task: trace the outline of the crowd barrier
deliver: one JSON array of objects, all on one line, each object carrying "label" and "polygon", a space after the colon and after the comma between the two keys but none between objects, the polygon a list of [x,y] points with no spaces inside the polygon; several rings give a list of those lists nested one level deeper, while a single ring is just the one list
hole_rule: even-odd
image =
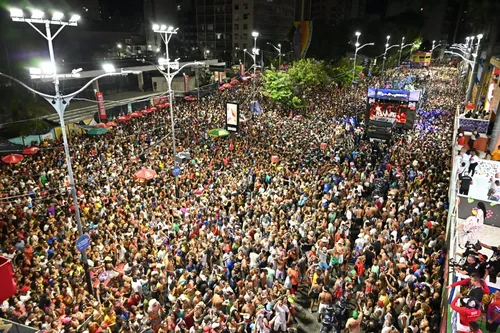
[{"label": "crowd barrier", "polygon": [[0,319],[0,332],[19,333],[36,333],[41,332],[41,331],[35,328],[31,327],[11,321],[7,319],[1,318]]}]

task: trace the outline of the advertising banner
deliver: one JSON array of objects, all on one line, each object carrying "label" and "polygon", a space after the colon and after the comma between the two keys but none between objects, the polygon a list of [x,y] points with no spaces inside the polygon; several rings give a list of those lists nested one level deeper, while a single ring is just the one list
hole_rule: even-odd
[{"label": "advertising banner", "polygon": [[219,83],[221,86],[223,82],[222,79],[222,72],[218,72],[218,77]]},{"label": "advertising banner", "polygon": [[299,59],[305,58],[308,49],[312,38],[313,25],[313,21],[294,21],[295,31],[293,37],[293,45],[297,61]]},{"label": "advertising banner", "polygon": [[232,102],[227,102],[226,105],[226,129],[231,132],[236,132],[238,131],[239,123],[239,104]]},{"label": "advertising banner", "polygon": [[408,102],[389,101],[370,99],[369,104],[369,120],[375,117],[379,117],[395,119],[397,123],[401,124],[405,124],[407,120]]},{"label": "advertising banner", "polygon": [[240,76],[244,76],[245,71],[245,67],[244,64],[240,64]]},{"label": "advertising banner", "polygon": [[152,103],[153,106],[160,104],[163,104],[168,102],[168,96],[157,96],[153,98]]},{"label": "advertising banner", "polygon": [[102,92],[96,92],[96,99],[98,103],[99,118],[102,120],[106,121],[107,119],[106,111],[105,109],[104,100]]}]

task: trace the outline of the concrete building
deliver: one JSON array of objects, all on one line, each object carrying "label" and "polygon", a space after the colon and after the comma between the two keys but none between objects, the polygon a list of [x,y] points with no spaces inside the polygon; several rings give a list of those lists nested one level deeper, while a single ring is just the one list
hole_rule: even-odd
[{"label": "concrete building", "polygon": [[218,57],[223,58],[231,54],[233,28],[232,30],[233,21],[232,0],[196,0],[195,4],[196,12],[196,22],[197,44],[198,48],[203,52],[206,58],[211,58]]},{"label": "concrete building", "polygon": [[258,47],[262,48],[266,42],[279,43],[287,39],[287,36],[293,24],[295,11],[295,5],[294,1],[286,0],[275,0],[271,1],[265,0],[233,0],[233,49],[252,49],[254,42],[251,32],[255,31],[259,32],[259,39]]},{"label": "concrete building", "polygon": [[322,20],[330,25],[337,25],[346,20],[353,19],[364,18],[366,10],[366,0],[310,0],[311,12],[311,18],[313,21],[318,20]]}]

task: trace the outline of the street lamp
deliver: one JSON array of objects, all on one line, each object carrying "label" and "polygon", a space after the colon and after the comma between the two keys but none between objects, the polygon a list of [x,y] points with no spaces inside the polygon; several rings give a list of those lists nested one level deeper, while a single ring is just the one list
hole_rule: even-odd
[{"label": "street lamp", "polygon": [[361,46],[360,46],[359,42],[359,38],[361,34],[360,32],[356,32],[355,34],[356,36],[355,51],[354,55],[353,68],[353,83],[355,79],[356,65],[357,52],[366,46],[372,46],[375,44],[373,43],[367,43]]},{"label": "street lamp", "polygon": [[400,66],[401,62],[402,52],[406,47],[411,46],[414,44],[412,43],[404,44],[405,37],[402,37],[401,45],[400,48],[399,53],[398,66]]},{"label": "street lamp", "polygon": [[398,47],[400,46],[399,44],[389,45],[390,36],[389,34],[386,38],[387,41],[386,41],[384,54],[383,59],[382,72],[386,71],[385,70],[385,64],[387,56],[387,51],[394,47]]},{"label": "street lamp", "polygon": [[433,40],[432,43],[431,54],[437,47],[441,46],[441,44],[435,45],[435,42],[437,41]]},{"label": "street lamp", "polygon": [[[256,48],[253,48],[252,51],[252,53],[248,52],[248,50],[246,49],[242,50],[244,51],[244,55],[247,54],[249,54],[253,60],[253,64],[249,70],[253,67],[254,73],[254,74],[256,73],[256,69],[258,66],[256,64],[256,57],[259,53],[260,50]],[[244,58],[245,60],[245,57]]]},{"label": "street lamp", "polygon": [[257,47],[257,39],[259,36],[259,32],[254,31],[253,30],[252,35],[254,39],[254,48],[252,49],[254,64],[254,75],[256,71],[256,57],[259,53],[259,49]]},{"label": "street lamp", "polygon": [[267,42],[267,44],[272,46],[278,53],[278,57],[279,61],[278,69],[280,68],[281,64],[281,57],[282,55],[281,44],[278,44],[278,47],[277,47],[273,44],[269,42]]},{"label": "street lamp", "polygon": [[[99,79],[104,77],[116,75],[125,75],[133,72],[123,71],[116,73],[111,65],[106,65],[106,71],[102,74],[92,79],[77,91],[64,95],[61,93],[59,85],[59,79],[65,77],[78,77],[80,69],[73,70],[72,74],[57,74],[57,69],[55,63],[55,57],[53,47],[53,41],[65,26],[77,26],[77,22],[81,18],[77,15],[72,15],[68,21],[62,21],[64,14],[57,12],[54,13],[51,19],[44,19],[44,12],[37,10],[31,10],[31,18],[25,17],[23,10],[13,7],[10,11],[12,21],[17,22],[26,22],[47,40],[50,58],[50,62],[42,63],[42,68],[36,69],[30,69],[30,74],[32,78],[49,78],[53,79],[55,95],[52,95],[40,92],[30,87],[21,81],[11,76],[1,73],[0,76],[8,78],[16,82],[33,93],[39,95],[49,102],[59,116],[61,130],[71,192],[73,202],[78,233],[81,237],[83,233],[81,218],[71,160],[64,116],[65,111],[73,98]],[[88,292],[93,295],[92,281],[90,275],[87,255],[84,250],[81,254],[85,273]],[[45,25],[45,33],[35,26],[35,24],[41,24]],[[51,29],[51,25],[61,26],[53,35]]]},{"label": "street lamp", "polygon": [[[175,121],[173,109],[174,97],[172,86],[172,82],[175,76],[188,66],[199,65],[203,65],[203,62],[197,62],[187,63],[180,67],[178,59],[171,61],[169,57],[169,43],[173,35],[177,34],[178,29],[171,26],[161,25],[155,24],[153,27],[153,31],[160,34],[164,41],[166,46],[166,58],[160,58],[158,64],[159,65],[153,64],[156,68],[164,77],[168,85],[169,103],[171,122],[172,140],[174,166],[177,166],[176,157]],[[178,196],[178,177],[175,177],[176,196]],[[206,49],[205,53],[208,54],[210,51]],[[146,62],[143,58],[141,62]]]}]

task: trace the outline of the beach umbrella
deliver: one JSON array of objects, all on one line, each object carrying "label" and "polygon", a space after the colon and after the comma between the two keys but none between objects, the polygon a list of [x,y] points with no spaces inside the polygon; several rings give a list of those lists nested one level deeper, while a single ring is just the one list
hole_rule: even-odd
[{"label": "beach umbrella", "polygon": [[209,131],[208,132],[209,135],[213,137],[224,137],[229,135],[229,132],[227,130],[218,128],[217,129],[213,129]]},{"label": "beach umbrella", "polygon": [[[153,107],[152,106],[151,111],[156,111],[159,109],[157,107]],[[167,104],[163,104],[161,108],[164,108],[168,106],[168,102]]]},{"label": "beach umbrella", "polygon": [[226,89],[222,86],[217,89],[220,91],[222,91]]},{"label": "beach umbrella", "polygon": [[228,88],[232,88],[232,85],[228,83],[225,84],[221,87]]},{"label": "beach umbrella", "polygon": [[113,121],[110,121],[106,123],[106,126],[109,127],[117,127],[118,125],[117,123]]},{"label": "beach umbrella", "polygon": [[87,133],[89,135],[101,135],[105,134],[109,132],[110,131],[104,128],[92,128],[94,129],[90,129]]},{"label": "beach umbrella", "polygon": [[134,112],[129,115],[129,116],[133,118],[141,117],[143,114],[140,112]]},{"label": "beach umbrella", "polygon": [[230,83],[231,85],[235,85],[240,83],[239,82],[237,79],[233,79]]},{"label": "beach umbrella", "polygon": [[108,126],[104,123],[100,123],[94,126],[97,128],[105,128]]},{"label": "beach umbrella", "polygon": [[25,148],[23,152],[23,155],[32,155],[36,154],[39,150],[39,148],[35,146],[31,146],[26,148]]},{"label": "beach umbrella", "polygon": [[118,121],[130,121],[131,117],[128,115],[124,115],[126,116],[120,116],[118,119]]},{"label": "beach umbrella", "polygon": [[8,155],[3,157],[2,160],[4,163],[13,164],[14,164],[18,163],[24,159],[23,155],[19,154],[10,154]]},{"label": "beach umbrella", "polygon": [[138,179],[149,180],[154,178],[157,174],[154,170],[148,169],[141,169],[134,174],[134,177]]}]

